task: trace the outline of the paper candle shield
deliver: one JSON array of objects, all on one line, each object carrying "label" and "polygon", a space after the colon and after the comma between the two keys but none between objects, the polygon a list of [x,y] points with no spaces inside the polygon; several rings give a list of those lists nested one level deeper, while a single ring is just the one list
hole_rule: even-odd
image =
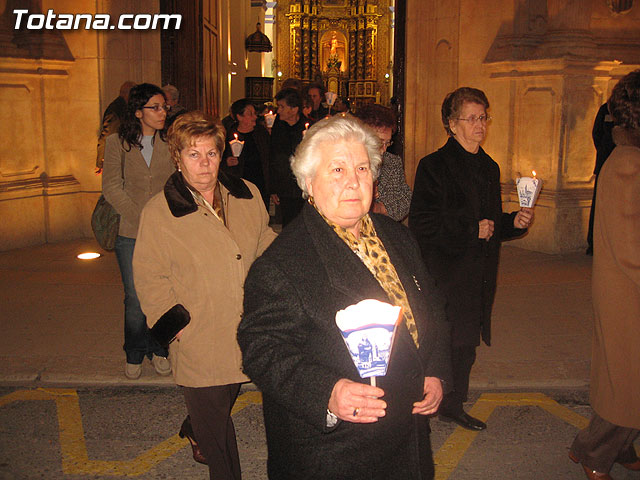
[{"label": "paper candle shield", "polygon": [[265,125],[266,123],[267,128],[272,128],[276,117],[276,114],[271,113],[267,113],[264,115],[265,121]]},{"label": "paper candle shield", "polygon": [[534,206],[541,188],[542,184],[541,180],[535,177],[520,177],[516,179],[516,183],[520,206],[532,208]]},{"label": "paper candle shield", "polygon": [[243,149],[244,143],[245,142],[235,139],[229,142],[231,147],[233,157],[238,157],[240,156]]},{"label": "paper candle shield", "polygon": [[367,299],[336,313],[336,323],[340,331],[354,363],[357,368],[361,378],[382,376],[386,374],[391,353],[395,331],[402,316],[402,308],[372,299]]},{"label": "paper candle shield", "polygon": [[333,92],[326,92],[325,94],[325,98],[327,103],[329,106],[333,106],[337,97],[337,94]]}]

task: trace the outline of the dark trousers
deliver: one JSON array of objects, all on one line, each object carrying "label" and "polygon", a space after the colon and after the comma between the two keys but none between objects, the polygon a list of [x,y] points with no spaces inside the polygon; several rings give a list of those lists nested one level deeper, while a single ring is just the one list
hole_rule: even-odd
[{"label": "dark trousers", "polygon": [[221,480],[241,480],[240,464],[234,425],[231,416],[231,411],[240,389],[240,384],[227,385],[197,388],[189,387],[182,387],[183,393],[197,443],[208,464],[210,479]]},{"label": "dark trousers", "polygon": [[301,197],[297,198],[289,197],[279,197],[280,201],[280,206],[282,214],[282,226],[284,227],[294,219],[298,216],[304,205],[306,200]]},{"label": "dark trousers", "polygon": [[590,469],[602,473],[608,473],[612,467],[614,463],[634,463],[638,458],[633,443],[640,433],[640,430],[631,428],[618,426],[607,421],[594,412],[588,426],[577,434],[571,447],[570,452],[581,464]]},{"label": "dark trousers", "polygon": [[439,412],[450,416],[457,416],[463,412],[463,403],[468,399],[469,383],[471,370],[476,358],[476,346],[461,346],[459,347],[452,347],[451,353],[453,381],[452,390],[444,395],[439,408]]}]

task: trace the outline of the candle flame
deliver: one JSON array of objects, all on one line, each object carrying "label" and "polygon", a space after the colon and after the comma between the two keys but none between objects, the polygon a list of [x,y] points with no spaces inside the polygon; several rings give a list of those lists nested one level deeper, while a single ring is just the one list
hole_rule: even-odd
[{"label": "candle flame", "polygon": [[238,136],[237,133],[234,133],[235,140],[238,140]]},{"label": "candle flame", "polygon": [[274,114],[273,113],[270,109],[269,114],[270,115]]},{"label": "candle flame", "polygon": [[309,128],[309,123],[307,123],[309,122],[305,123],[305,130]]},{"label": "candle flame", "polygon": [[533,177],[535,178],[536,176],[536,172],[532,170]]}]

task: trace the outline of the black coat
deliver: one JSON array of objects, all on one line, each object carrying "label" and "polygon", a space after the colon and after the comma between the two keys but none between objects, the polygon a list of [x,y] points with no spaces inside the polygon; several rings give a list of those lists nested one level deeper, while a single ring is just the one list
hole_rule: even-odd
[{"label": "black coat", "polygon": [[301,114],[300,119],[294,125],[290,125],[277,117],[271,131],[269,185],[271,193],[276,194],[281,197],[300,199],[302,196],[302,192],[297,183],[290,166],[290,158],[294,153],[298,145],[302,141],[305,124],[310,121]]},{"label": "black coat", "polygon": [[437,292],[421,261],[418,247],[407,229],[385,216],[372,215],[374,225],[406,290],[418,328],[420,345],[417,349],[404,323],[398,327],[387,376],[378,378],[378,386],[385,390],[386,416],[371,425],[341,422],[333,429],[326,428],[326,412],[333,386],[341,377],[368,384],[360,377],[335,322],[336,312],[369,297],[389,302],[385,293],[368,269],[310,205],[306,204],[302,212],[252,266],[245,284],[244,315],[238,330],[238,341],[243,353],[244,371],[262,391],[269,458],[268,471],[270,479],[393,480],[430,479],[433,474],[428,418],[411,414],[412,403],[423,399],[423,377],[432,376],[447,380],[450,376],[449,347],[449,327],[444,318],[443,299]]},{"label": "black coat", "polygon": [[[427,269],[445,295],[447,301],[446,310],[448,319],[452,324],[452,346],[479,346],[481,336],[486,344],[490,346],[491,332],[490,327],[491,311],[495,294],[500,244],[502,240],[524,234],[526,230],[513,228],[513,220],[517,212],[506,214],[502,212],[500,188],[500,168],[481,148],[476,154],[467,153],[455,139],[450,138],[444,146],[421,160],[417,168],[408,224],[418,240]],[[479,221],[486,218],[495,221],[494,234],[488,242],[478,238]]]},{"label": "black coat", "polygon": [[[270,135],[266,128],[257,124],[251,134],[258,153],[260,163],[262,167],[263,181],[263,185],[260,185],[251,178],[248,179],[257,185],[262,192],[268,193],[270,160]],[[229,143],[235,138],[233,133],[237,133],[238,122],[234,122],[227,132],[226,139],[225,149],[222,156],[221,169],[237,177],[246,178],[245,173],[246,152],[244,148],[238,160],[238,165],[230,167],[227,164],[226,159],[232,156],[232,151]],[[243,133],[238,135],[242,137]]]}]

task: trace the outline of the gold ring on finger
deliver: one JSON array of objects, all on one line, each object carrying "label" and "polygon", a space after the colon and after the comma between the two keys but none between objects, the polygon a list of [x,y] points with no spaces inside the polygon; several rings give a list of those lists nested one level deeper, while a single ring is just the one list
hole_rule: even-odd
[{"label": "gold ring on finger", "polygon": [[353,412],[353,416],[355,417],[359,414],[360,410],[360,408],[355,408]]}]

